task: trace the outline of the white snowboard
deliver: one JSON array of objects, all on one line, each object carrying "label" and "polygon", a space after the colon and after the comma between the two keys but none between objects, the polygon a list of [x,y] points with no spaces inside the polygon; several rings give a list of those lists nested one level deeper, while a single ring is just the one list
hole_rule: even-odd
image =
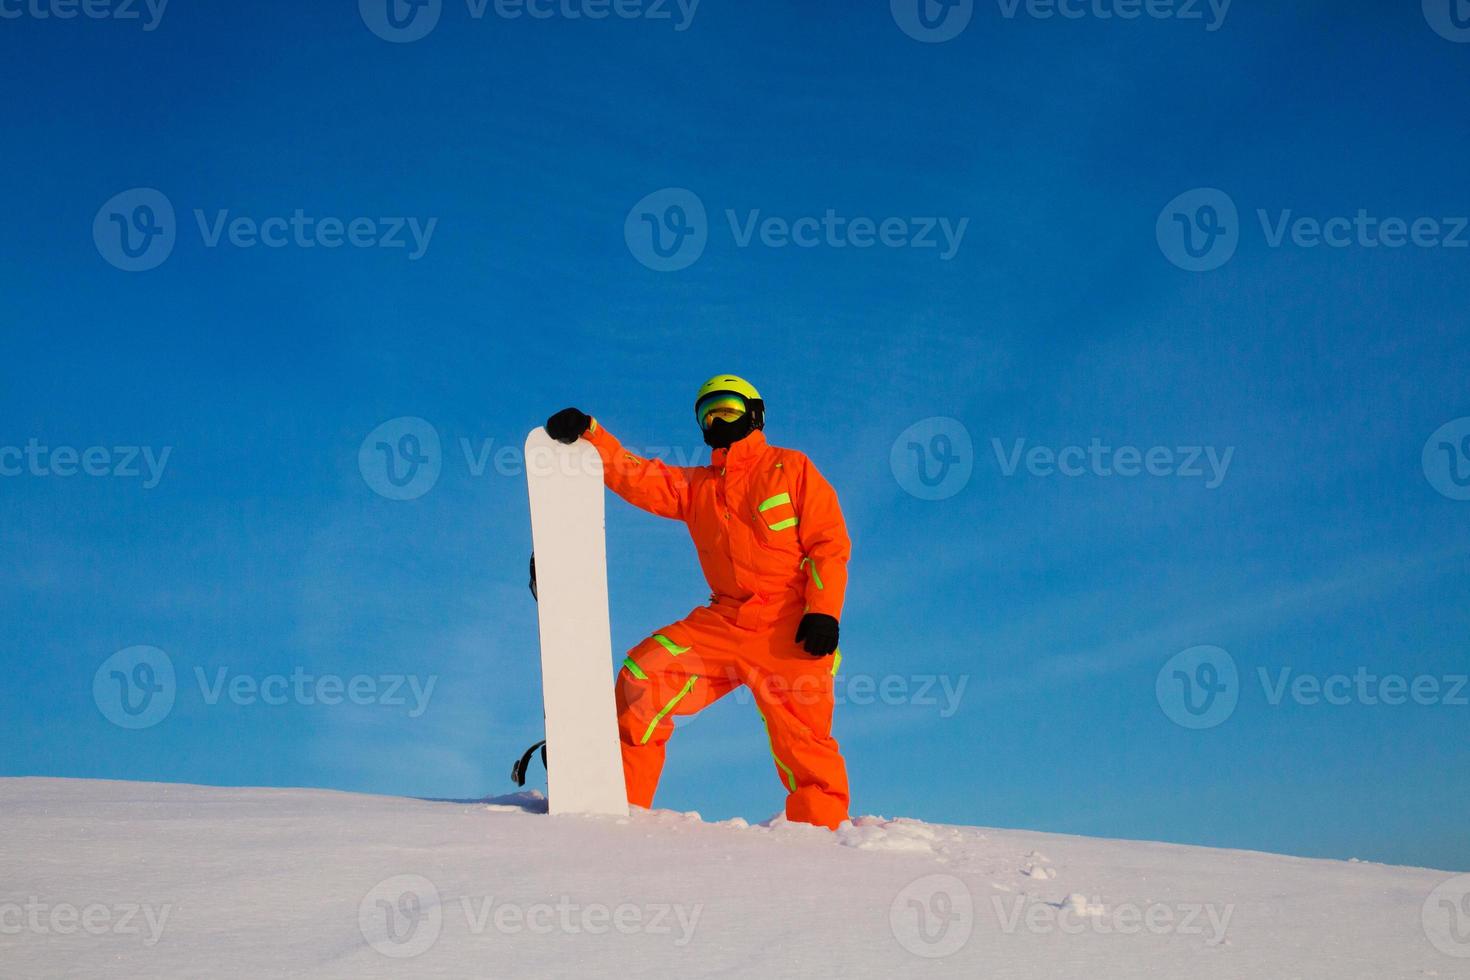
[{"label": "white snowboard", "polygon": [[627,815],[628,809],[616,723],[607,583],[603,469],[597,450],[584,440],[567,446],[554,441],[539,427],[526,438],[525,451],[536,573],[547,747],[549,812]]}]

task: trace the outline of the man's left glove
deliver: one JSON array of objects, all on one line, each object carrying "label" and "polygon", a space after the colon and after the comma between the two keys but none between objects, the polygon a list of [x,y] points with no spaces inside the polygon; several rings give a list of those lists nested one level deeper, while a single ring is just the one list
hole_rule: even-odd
[{"label": "man's left glove", "polygon": [[575,407],[568,407],[552,415],[545,424],[546,432],[556,441],[566,444],[573,444],[587,431],[591,424],[592,418]]},{"label": "man's left glove", "polygon": [[818,613],[808,613],[803,616],[796,632],[795,640],[799,643],[804,642],[804,649],[813,656],[825,656],[831,654],[838,648],[839,624],[837,619],[829,615]]}]

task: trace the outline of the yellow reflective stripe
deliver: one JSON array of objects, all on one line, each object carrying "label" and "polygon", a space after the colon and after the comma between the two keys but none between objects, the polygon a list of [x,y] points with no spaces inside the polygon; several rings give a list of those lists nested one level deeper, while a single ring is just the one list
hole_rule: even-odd
[{"label": "yellow reflective stripe", "polygon": [[789,786],[791,791],[795,792],[797,788],[795,778],[792,772],[775,754],[773,749],[772,754],[773,759],[778,767],[786,774]]},{"label": "yellow reflective stripe", "polygon": [[773,740],[770,734],[769,727],[764,715],[759,713],[763,726],[766,730],[768,737],[768,741],[772,757],[779,769],[786,775],[788,784],[791,792],[795,792],[797,788],[796,782],[793,771],[781,761],[775,752]]},{"label": "yellow reflective stripe", "polygon": [[789,492],[782,492],[763,501],[758,507],[758,511],[762,512],[783,504],[787,504],[791,503],[791,498]]},{"label": "yellow reflective stripe", "polygon": [[795,516],[787,519],[780,521],[775,524],[768,525],[769,530],[774,531],[778,531],[788,529],[797,525],[799,521]]},{"label": "yellow reflective stripe", "polygon": [[622,666],[628,670],[632,675],[641,680],[647,680],[646,675],[631,657],[625,657]]},{"label": "yellow reflective stripe", "polygon": [[831,674],[834,678],[842,661],[842,654],[839,648],[839,650],[834,651],[834,656]]},{"label": "yellow reflective stripe", "polygon": [[663,634],[654,634],[652,638],[657,642],[672,655],[677,656],[688,651],[691,647],[684,646],[680,646]]},{"label": "yellow reflective stripe", "polygon": [[810,574],[818,590],[824,590],[824,585],[817,571],[815,561],[809,557],[803,559],[803,564],[808,564]]},{"label": "yellow reflective stripe", "polygon": [[641,739],[639,744],[645,744],[649,741],[658,725],[664,718],[693,688],[698,679],[698,675],[692,675],[679,693],[672,698],[654,717]]}]

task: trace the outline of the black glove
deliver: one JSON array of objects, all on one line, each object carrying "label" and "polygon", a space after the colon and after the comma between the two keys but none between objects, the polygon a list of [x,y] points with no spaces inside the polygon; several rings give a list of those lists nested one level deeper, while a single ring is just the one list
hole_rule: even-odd
[{"label": "black glove", "polygon": [[818,613],[808,613],[803,616],[796,632],[795,640],[800,643],[804,641],[804,649],[813,656],[825,656],[831,654],[838,648],[839,624],[837,619],[829,615]]},{"label": "black glove", "polygon": [[568,407],[552,415],[545,424],[546,431],[556,441],[566,444],[574,444],[591,425],[591,417],[574,407]]}]

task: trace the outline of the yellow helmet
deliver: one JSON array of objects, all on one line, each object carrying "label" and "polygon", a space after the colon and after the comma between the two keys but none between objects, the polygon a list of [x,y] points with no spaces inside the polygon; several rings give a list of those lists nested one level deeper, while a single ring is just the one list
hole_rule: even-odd
[{"label": "yellow helmet", "polygon": [[703,425],[701,405],[713,396],[732,395],[737,396],[745,405],[747,410],[751,415],[753,428],[762,429],[764,422],[764,402],[758,390],[746,380],[730,374],[721,374],[708,379],[698,390],[695,401],[696,421]]}]

